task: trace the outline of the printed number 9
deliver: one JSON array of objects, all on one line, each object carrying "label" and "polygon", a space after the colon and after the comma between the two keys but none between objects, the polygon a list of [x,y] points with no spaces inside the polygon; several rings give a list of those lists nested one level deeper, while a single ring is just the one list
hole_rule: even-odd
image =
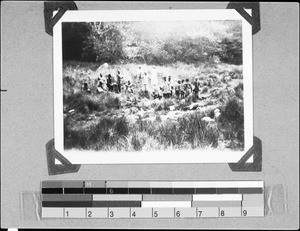
[{"label": "printed number 9", "polygon": [[247,210],[243,210],[243,216],[247,216]]}]

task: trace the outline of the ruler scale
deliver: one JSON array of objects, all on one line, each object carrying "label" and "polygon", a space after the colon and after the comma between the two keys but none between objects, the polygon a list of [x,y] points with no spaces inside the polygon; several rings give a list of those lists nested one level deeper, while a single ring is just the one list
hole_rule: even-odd
[{"label": "ruler scale", "polygon": [[134,218],[195,218],[218,217],[264,217],[264,186],[263,181],[179,181],[175,182],[165,181],[96,181],[43,181],[41,185],[42,211],[42,218]]}]

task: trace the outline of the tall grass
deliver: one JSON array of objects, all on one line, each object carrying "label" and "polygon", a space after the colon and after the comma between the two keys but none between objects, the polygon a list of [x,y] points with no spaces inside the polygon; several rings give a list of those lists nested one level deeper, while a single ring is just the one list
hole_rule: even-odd
[{"label": "tall grass", "polygon": [[[63,99],[64,103],[64,143],[65,149],[103,150],[108,151],[116,150],[129,151],[144,151],[172,149],[191,149],[211,147],[218,148],[220,142],[230,141],[226,147],[235,150],[242,150],[244,146],[244,122],[243,99],[242,67],[228,64],[204,66],[206,64],[190,65],[179,63],[167,66],[157,66],[160,82],[164,75],[170,75],[174,77],[174,82],[179,78],[187,78],[191,80],[197,76],[204,79],[210,74],[219,74],[225,71],[234,71],[240,77],[232,82],[235,94],[230,97],[225,91],[220,91],[220,95],[214,96],[216,103],[209,100],[204,108],[184,114],[175,120],[165,118],[170,111],[170,106],[174,106],[175,111],[186,111],[188,106],[193,102],[197,102],[197,99],[192,97],[188,100],[164,99],[157,101],[153,100],[143,93],[137,91],[134,97],[129,97],[123,94],[108,93],[94,94],[96,79],[93,73],[98,69],[98,64],[82,63],[75,62],[64,65],[64,75],[63,79],[64,87]],[[109,70],[121,69],[122,72],[129,73],[134,77],[138,66],[134,64],[110,65]],[[214,118],[214,111],[218,107],[222,113],[218,121],[209,124],[201,120],[205,115]],[[92,91],[92,95],[79,91],[83,82],[87,82]],[[150,73],[151,66],[143,65],[144,69]],[[144,119],[148,116],[156,120],[150,120]],[[144,115],[136,115],[143,110]],[[129,106],[123,106],[129,102]],[[205,87],[208,93],[209,88]]]}]

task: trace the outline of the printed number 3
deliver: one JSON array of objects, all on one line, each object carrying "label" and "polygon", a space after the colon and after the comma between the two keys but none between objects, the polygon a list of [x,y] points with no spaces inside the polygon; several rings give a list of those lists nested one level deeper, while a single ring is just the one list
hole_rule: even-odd
[{"label": "printed number 3", "polygon": [[112,217],[114,217],[114,212],[112,211],[111,210],[109,216]]}]

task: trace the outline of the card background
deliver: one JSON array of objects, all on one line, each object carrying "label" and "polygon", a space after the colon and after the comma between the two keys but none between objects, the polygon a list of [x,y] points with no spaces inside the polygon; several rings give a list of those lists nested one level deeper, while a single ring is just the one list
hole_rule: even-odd
[{"label": "card background", "polygon": [[[8,91],[1,93],[1,227],[21,228],[32,227],[117,228],[244,228],[252,229],[267,228],[299,229],[299,38],[299,5],[295,3],[260,3],[261,23],[261,30],[253,37],[254,135],[260,138],[263,144],[263,171],[258,173],[232,172],[227,164],[122,165],[82,165],[78,173],[48,176],[45,144],[54,137],[52,55],[52,37],[45,33],[43,9],[43,2],[6,2],[1,3],[1,88]],[[88,180],[86,179],[109,180],[230,180],[264,180],[267,187],[277,184],[283,184],[287,187],[288,197],[288,214],[276,215],[260,218],[194,219],[170,220],[166,219],[156,220],[147,219],[133,220],[128,219],[116,220],[101,219],[89,220],[28,220],[22,221],[20,215],[21,211],[19,193],[26,191],[39,191],[41,180]],[[79,10],[140,9],[203,9],[208,8],[225,9],[228,3],[165,2],[76,2]]]}]

